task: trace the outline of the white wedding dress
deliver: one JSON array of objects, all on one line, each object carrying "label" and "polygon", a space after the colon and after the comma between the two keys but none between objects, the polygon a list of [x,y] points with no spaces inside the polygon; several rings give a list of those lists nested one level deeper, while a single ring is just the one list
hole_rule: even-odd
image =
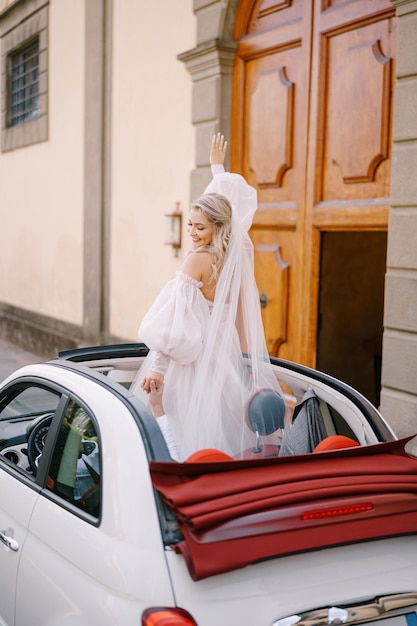
[{"label": "white wedding dress", "polygon": [[233,456],[254,444],[254,435],[247,426],[245,420],[245,404],[253,392],[261,388],[272,388],[282,393],[271,368],[266,346],[253,267],[253,246],[248,233],[257,205],[256,191],[239,175],[224,172],[223,166],[212,166],[213,179],[204,193],[216,192],[226,196],[232,205],[232,237],[216,288],[214,302],[207,301],[201,291],[202,284],[180,271],[162,290],[145,316],[139,328],[139,338],[151,349],[132,387],[133,392],[148,404],[147,394],[139,387],[143,378],[151,369],[164,374],[164,408],[177,443],[180,460],[184,460],[195,451],[206,448],[215,448]]}]

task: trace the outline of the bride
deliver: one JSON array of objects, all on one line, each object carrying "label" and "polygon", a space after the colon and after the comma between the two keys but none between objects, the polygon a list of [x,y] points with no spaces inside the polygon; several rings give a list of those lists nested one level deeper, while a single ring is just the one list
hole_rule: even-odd
[{"label": "bride", "polygon": [[148,393],[163,388],[165,429],[171,430],[178,449],[173,456],[182,461],[199,449],[215,448],[233,456],[253,444],[253,434],[245,424],[244,405],[254,392],[262,388],[272,388],[282,394],[271,367],[265,341],[253,264],[253,246],[248,234],[257,205],[256,191],[238,174],[226,173],[223,166],[227,148],[224,136],[219,133],[212,137],[210,159],[213,177],[204,194],[193,203],[189,214],[188,229],[193,247],[174,277],[162,290],[145,316],[139,328],[139,337],[151,349],[132,387],[133,392],[149,405]]}]

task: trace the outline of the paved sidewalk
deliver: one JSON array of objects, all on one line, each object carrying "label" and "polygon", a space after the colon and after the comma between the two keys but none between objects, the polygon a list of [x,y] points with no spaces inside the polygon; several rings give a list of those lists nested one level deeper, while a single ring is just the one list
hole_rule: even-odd
[{"label": "paved sidewalk", "polygon": [[39,362],[46,360],[42,357],[24,350],[14,344],[0,338],[0,382],[4,380],[7,376],[17,369],[31,363]]}]

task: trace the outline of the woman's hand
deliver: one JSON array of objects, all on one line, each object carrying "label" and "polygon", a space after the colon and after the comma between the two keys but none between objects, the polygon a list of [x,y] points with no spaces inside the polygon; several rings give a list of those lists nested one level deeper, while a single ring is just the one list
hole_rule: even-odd
[{"label": "woman's hand", "polygon": [[158,372],[150,371],[145,378],[141,381],[141,387],[145,392],[149,394],[151,390],[151,382],[153,381],[155,384],[156,391],[163,387],[164,376]]},{"label": "woman's hand", "polygon": [[225,159],[227,147],[227,141],[225,141],[224,136],[220,133],[216,133],[212,138],[210,154],[210,164],[213,165],[219,164],[223,164]]},{"label": "woman's hand", "polygon": [[150,383],[149,404],[154,417],[157,418],[165,414],[162,398],[163,398],[163,393],[164,385],[162,382],[158,388],[157,388],[154,380],[151,380]]}]

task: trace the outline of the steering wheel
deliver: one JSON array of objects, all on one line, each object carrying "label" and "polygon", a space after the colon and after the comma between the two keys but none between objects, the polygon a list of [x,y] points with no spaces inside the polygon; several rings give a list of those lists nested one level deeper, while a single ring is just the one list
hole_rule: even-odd
[{"label": "steering wheel", "polygon": [[53,417],[53,415],[49,414],[41,418],[35,423],[30,432],[28,439],[28,458],[29,464],[35,476],[40,458],[42,454],[46,439]]}]

